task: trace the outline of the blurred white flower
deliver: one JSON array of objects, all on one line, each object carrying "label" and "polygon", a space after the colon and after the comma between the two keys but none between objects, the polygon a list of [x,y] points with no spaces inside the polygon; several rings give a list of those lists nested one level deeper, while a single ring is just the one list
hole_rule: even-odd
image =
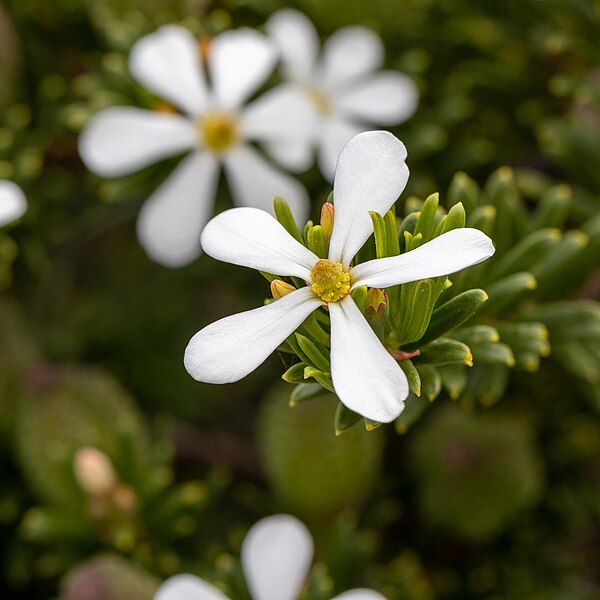
[{"label": "blurred white flower", "polygon": [[[337,158],[344,144],[357,133],[373,128],[369,125],[392,126],[407,120],[416,110],[419,96],[417,86],[408,76],[390,70],[380,71],[384,58],[384,47],[378,35],[366,27],[356,26],[339,29],[325,42],[320,57],[318,35],[313,25],[305,15],[295,9],[282,9],[270,17],[266,24],[267,32],[279,48],[286,76],[298,92],[310,98],[319,121],[316,133],[318,151],[317,160],[322,173],[329,181],[333,180]],[[291,169],[300,171],[309,167],[312,160],[310,145],[294,144],[293,148],[280,144],[270,144],[272,152],[279,153],[279,160]]]},{"label": "blurred white flower", "polygon": [[80,155],[89,169],[101,176],[115,177],[136,171],[164,158],[189,151],[188,155],[144,205],[138,219],[138,237],[149,255],[155,260],[168,266],[181,266],[190,262],[200,254],[200,232],[211,215],[221,164],[225,172],[235,203],[270,210],[274,196],[285,196],[298,219],[304,219],[309,206],[307,192],[300,183],[275,167],[258,153],[248,142],[267,142],[275,144],[294,144],[309,136],[313,114],[308,102],[284,88],[267,92],[246,106],[242,105],[265,81],[274,68],[277,57],[276,49],[266,36],[247,28],[222,33],[213,39],[208,48],[207,63],[210,85],[206,81],[199,44],[192,34],[181,27],[168,25],[139,40],[131,51],[129,65],[132,75],[153,93],[176,106],[183,114],[173,114],[130,107],[114,107],[103,110],[92,118],[80,137]]},{"label": "blurred white flower", "polygon": [[381,343],[352,299],[351,292],[361,286],[384,288],[418,280],[450,274],[483,261],[495,253],[491,240],[479,230],[466,228],[450,231],[409,252],[397,256],[373,260],[351,267],[351,261],[373,231],[369,211],[385,214],[397,199],[407,183],[406,148],[390,132],[374,131],[358,134],[344,147],[338,159],[334,187],[334,216],[328,259],[321,259],[291,236],[277,220],[261,210],[246,208],[233,209],[223,212],[208,223],[202,235],[202,245],[206,253],[219,260],[282,276],[292,276],[303,280],[308,284],[260,308],[226,317],[202,329],[190,341],[185,353],[185,367],[196,380],[211,383],[227,383],[239,380],[256,368],[315,310],[324,304],[328,308],[331,324],[331,373],[334,389],[341,402],[354,412],[377,422],[390,422],[402,412],[408,392],[407,379],[399,365]]},{"label": "blurred white flower", "polygon": [[[251,527],[242,545],[242,564],[251,596],[253,600],[297,600],[301,592],[312,563],[314,544],[308,529],[297,519],[291,516],[282,514],[265,518]],[[154,600],[228,600],[227,596],[207,582],[193,575],[185,575],[173,576],[162,584],[156,594]],[[335,600],[387,600],[380,594],[372,590],[364,589],[355,589],[336,596]]]},{"label": "blurred white flower", "polygon": [[21,189],[13,182],[5,180],[0,180],[0,227],[8,224],[20,218],[27,211],[27,201]]}]

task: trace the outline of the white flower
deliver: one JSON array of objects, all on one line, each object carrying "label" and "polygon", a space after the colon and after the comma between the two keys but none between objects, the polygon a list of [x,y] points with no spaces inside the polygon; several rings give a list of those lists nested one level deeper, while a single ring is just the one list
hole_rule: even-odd
[{"label": "white flower", "polygon": [[211,86],[207,84],[198,42],[191,33],[180,26],[165,26],[138,41],[131,51],[129,63],[131,74],[151,91],[179,108],[183,114],[169,114],[130,107],[109,107],[93,117],[80,137],[80,154],[89,169],[102,176],[114,177],[133,172],[159,160],[185,152],[191,152],[144,205],[138,219],[138,237],[149,255],[157,261],[169,266],[182,266],[200,255],[200,232],[211,214],[219,176],[219,165],[223,166],[235,204],[268,209],[275,195],[286,197],[298,218],[304,218],[308,207],[308,197],[304,186],[266,161],[248,142],[289,143],[302,140],[310,134],[313,114],[308,102],[284,88],[269,91],[246,106],[242,105],[265,81],[275,66],[277,52],[268,38],[253,30],[244,28],[219,34],[210,42],[207,63]]},{"label": "white flower", "polygon": [[[318,35],[313,25],[305,15],[293,9],[282,9],[270,17],[266,25],[267,31],[279,48],[287,80],[295,84],[297,90],[310,98],[320,120],[317,130],[318,164],[323,174],[329,181],[333,180],[337,158],[344,144],[356,134],[370,128],[369,124],[389,126],[398,124],[408,119],[415,112],[418,102],[418,90],[414,82],[407,76],[391,70],[376,72],[381,67],[384,57],[384,47],[378,35],[366,27],[356,26],[343,28],[334,33],[325,43],[320,57]],[[281,153],[280,160],[291,169],[304,170],[311,165],[311,150],[309,146],[294,143],[293,149],[281,145],[271,146],[272,151]]]},{"label": "white flower", "polygon": [[27,211],[27,202],[21,189],[13,182],[5,180],[0,180],[0,227],[8,224],[20,218]]},{"label": "white flower", "polygon": [[[251,527],[242,545],[242,564],[251,596],[253,600],[296,600],[299,596],[311,565],[314,547],[312,538],[306,527],[297,519],[291,516],[282,514],[265,518]],[[229,600],[222,592],[207,582],[195,576],[186,574],[172,577],[165,582],[156,593],[154,600]],[[364,589],[355,589],[336,596],[335,600],[386,600],[382,595],[372,590]]]},{"label": "white flower", "polygon": [[351,261],[373,231],[369,211],[385,214],[403,191],[408,178],[405,146],[389,132],[365,132],[354,137],[345,147],[339,157],[334,185],[334,221],[328,260],[322,260],[292,237],[279,222],[265,212],[252,208],[231,209],[220,214],[207,225],[202,235],[202,246],[207,254],[220,260],[283,276],[293,276],[305,281],[307,285],[265,306],[221,319],[198,332],[190,341],[185,353],[185,367],[196,380],[212,383],[226,383],[239,380],[256,368],[315,310],[325,304],[328,308],[331,324],[331,373],[335,392],[344,405],[363,416],[378,422],[390,422],[401,413],[408,390],[407,380],[399,365],[381,343],[352,299],[350,292],[360,286],[384,288],[418,280],[450,274],[487,259],[494,251],[491,240],[479,230],[467,228],[450,231],[411,251],[398,256],[373,260],[351,267]]}]

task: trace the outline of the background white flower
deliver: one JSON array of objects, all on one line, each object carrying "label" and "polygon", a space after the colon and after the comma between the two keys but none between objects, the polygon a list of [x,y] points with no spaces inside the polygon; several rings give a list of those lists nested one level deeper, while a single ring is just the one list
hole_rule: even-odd
[{"label": "background white flower", "polygon": [[403,144],[389,132],[362,132],[347,143],[339,157],[334,185],[334,222],[327,259],[321,259],[291,236],[278,221],[263,211],[247,208],[227,210],[211,220],[202,233],[202,244],[206,253],[219,260],[283,276],[298,277],[308,284],[265,306],[224,318],[202,329],[189,341],[184,360],[186,369],[197,380],[212,383],[226,383],[239,380],[256,368],[315,310],[324,305],[328,307],[331,324],[331,373],[334,389],[341,402],[356,413],[377,422],[390,422],[402,412],[408,392],[407,379],[399,365],[379,340],[352,299],[351,290],[361,286],[385,288],[418,280],[450,274],[487,259],[495,252],[491,240],[478,229],[463,228],[450,231],[409,252],[397,256],[373,260],[351,267],[351,261],[373,231],[369,211],[385,214],[397,199],[407,183],[406,149]]},{"label": "background white flower", "polygon": [[[299,520],[289,515],[280,514],[265,518],[251,527],[242,545],[242,564],[249,590],[253,600],[297,600],[310,570],[313,555],[314,545],[310,532]],[[160,587],[155,596],[155,600],[228,600],[227,596],[207,582],[193,575],[177,575],[169,579]],[[336,596],[335,600],[385,600],[384,596],[372,590],[364,589],[355,589]]]},{"label": "background white flower", "polygon": [[10,181],[4,180],[0,180],[0,227],[8,224],[20,218],[27,211],[27,201],[22,191],[18,185]]},{"label": "background white flower", "polygon": [[[325,42],[320,57],[318,35],[313,25],[305,15],[295,9],[282,9],[269,18],[266,25],[267,31],[279,48],[286,78],[292,83],[297,92],[310,98],[319,120],[316,130],[319,166],[324,176],[331,181],[334,175],[337,157],[345,143],[356,134],[370,128],[370,124],[382,126],[391,126],[405,121],[415,112],[418,102],[418,88],[408,76],[389,70],[376,72],[382,65],[384,58],[384,47],[378,35],[366,27],[356,26],[339,29]],[[310,166],[312,159],[311,147],[296,143],[293,148],[279,144],[271,144],[271,150],[280,155],[280,160],[291,169],[304,170]]]},{"label": "background white flower", "polygon": [[308,193],[299,182],[273,166],[250,145],[249,141],[287,144],[302,141],[310,134],[313,112],[308,101],[284,88],[269,91],[246,106],[241,106],[265,81],[275,66],[277,54],[276,49],[266,36],[247,28],[226,32],[215,37],[209,46],[207,63],[210,87],[207,83],[198,42],[189,31],[170,24],[139,40],[131,51],[129,64],[132,75],[155,94],[176,106],[184,114],[169,114],[130,107],[116,107],[105,109],[93,117],[80,137],[80,155],[89,169],[101,176],[115,177],[136,171],[154,162],[187,151],[191,152],[144,205],[138,220],[138,237],[149,255],[157,261],[169,266],[180,266],[190,262],[200,254],[200,232],[211,214],[219,176],[219,165],[223,166],[235,204],[270,209],[274,196],[284,196],[298,219],[304,219],[308,209]]}]

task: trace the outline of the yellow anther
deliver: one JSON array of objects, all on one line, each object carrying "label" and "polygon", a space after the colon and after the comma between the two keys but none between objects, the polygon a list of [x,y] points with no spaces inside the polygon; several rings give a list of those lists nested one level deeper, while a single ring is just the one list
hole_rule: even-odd
[{"label": "yellow anther", "polygon": [[202,118],[199,124],[199,129],[202,143],[210,150],[220,152],[229,148],[238,141],[238,124],[234,116],[225,112],[214,112],[208,114]]},{"label": "yellow anther", "polygon": [[337,263],[326,259],[320,259],[315,265],[311,272],[311,288],[314,293],[325,302],[337,302],[341,300],[349,294],[351,286],[351,278],[349,273],[341,263]]}]

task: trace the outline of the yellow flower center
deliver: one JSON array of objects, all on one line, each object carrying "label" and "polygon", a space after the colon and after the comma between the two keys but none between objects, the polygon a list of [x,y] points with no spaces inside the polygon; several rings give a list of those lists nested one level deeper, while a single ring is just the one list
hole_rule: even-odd
[{"label": "yellow flower center", "polygon": [[351,286],[351,279],[350,274],[341,263],[337,263],[326,259],[320,259],[315,265],[311,272],[311,288],[314,294],[326,302],[337,302],[343,299],[349,294]]},{"label": "yellow flower center", "polygon": [[218,152],[225,150],[233,145],[238,140],[238,125],[235,117],[228,113],[224,112],[214,112],[208,114],[202,118],[199,124],[200,137],[204,145],[209,149]]},{"label": "yellow flower center", "polygon": [[323,115],[329,115],[331,111],[331,105],[329,100],[325,93],[321,90],[317,88],[311,87],[308,90],[308,94],[310,99],[313,103],[319,113]]}]

